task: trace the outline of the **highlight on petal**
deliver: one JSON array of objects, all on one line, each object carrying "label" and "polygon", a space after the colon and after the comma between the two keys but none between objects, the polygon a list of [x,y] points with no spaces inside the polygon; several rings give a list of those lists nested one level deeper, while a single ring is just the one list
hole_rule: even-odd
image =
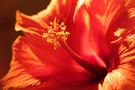
[{"label": "highlight on petal", "polygon": [[73,15],[77,4],[78,0],[51,0],[51,1],[46,10],[44,10],[38,13],[38,15],[33,18],[37,18],[36,19],[42,18],[42,20],[48,21],[52,20],[51,21],[56,17],[57,17],[62,20],[64,21],[66,19],[70,17],[71,19]]},{"label": "highlight on petal", "polygon": [[15,30],[18,31],[22,30],[25,34],[25,32],[29,33],[38,34],[43,33],[46,28],[45,26],[41,25],[41,23],[37,20],[35,20],[31,17],[24,14],[19,11],[17,11],[16,14],[16,21]]},{"label": "highlight on petal", "polygon": [[73,18],[74,16],[74,20],[75,22],[75,17],[77,13],[79,8],[84,4],[84,0],[78,0],[78,1],[74,14]]},{"label": "highlight on petal", "polygon": [[[109,51],[110,53],[108,46],[109,48],[107,41],[108,37],[105,36],[108,36],[108,32],[109,34],[113,32],[110,28],[110,27],[119,16],[120,15],[122,14],[123,10],[123,8],[122,10],[124,4],[123,0],[112,0],[108,1],[110,0],[103,1],[105,0],[100,0],[100,2],[97,1],[99,0],[85,0],[87,1],[85,2],[90,1],[89,5],[90,6],[86,8],[88,9],[87,10],[90,16],[90,23],[91,21],[90,25],[91,29],[90,27],[89,38],[90,40],[93,48],[95,49],[96,53],[98,53],[101,57],[101,53],[103,53],[107,55],[108,57]],[[100,46],[97,44],[100,42],[102,41],[102,45]],[[101,4],[99,4],[97,8],[97,5],[99,3]],[[87,2],[86,5],[86,6],[88,6]],[[112,36],[111,34],[110,36]]]},{"label": "highlight on petal", "polygon": [[[6,76],[2,79],[4,87],[2,88],[5,90],[9,90],[11,88],[22,88],[22,87],[24,88],[29,86],[38,85],[42,82],[38,79],[37,79],[31,75],[26,72],[25,68],[23,68],[23,67],[16,57],[16,53],[16,49],[13,45],[13,49],[14,51],[15,50],[14,52],[13,50],[13,55],[12,61],[10,65],[11,67],[9,71]],[[17,39],[14,44],[14,45],[20,41]],[[40,62],[36,63],[34,63],[38,65],[39,63]],[[27,55],[24,55],[25,58]],[[25,49],[27,50],[26,47]],[[20,53],[19,51],[18,53]]]},{"label": "highlight on petal", "polygon": [[80,55],[88,61],[86,62],[94,63],[92,64],[98,65],[103,67],[107,67],[106,66],[102,59],[97,55],[96,56],[97,52],[96,54],[95,51],[92,47],[92,46],[91,42],[89,38],[89,34],[91,31],[91,21],[90,17],[91,18],[88,11],[87,10],[87,6],[86,8],[83,2],[83,5],[80,6],[74,17],[75,22],[75,26],[73,27],[75,27],[74,31],[69,31],[71,32],[71,36],[72,38],[70,40],[69,44],[73,50],[79,54]]}]

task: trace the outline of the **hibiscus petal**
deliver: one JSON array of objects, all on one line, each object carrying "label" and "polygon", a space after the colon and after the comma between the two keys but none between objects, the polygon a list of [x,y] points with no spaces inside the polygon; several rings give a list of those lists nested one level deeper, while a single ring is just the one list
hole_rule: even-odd
[{"label": "hibiscus petal", "polygon": [[71,34],[68,40],[69,40],[68,43],[71,48],[80,55],[84,57],[86,57],[92,55],[91,52],[92,54],[91,49],[92,49],[89,42],[88,37],[89,27],[90,29],[89,24],[90,24],[89,19],[90,18],[88,13],[85,7],[83,6],[81,6],[76,12],[76,14],[74,18],[75,20],[75,24],[74,24],[67,29]]},{"label": "hibiscus petal", "polygon": [[[120,12],[116,13],[115,17],[113,17],[114,19],[108,29],[107,37],[108,37],[110,41],[112,40],[116,40],[116,42],[111,45],[113,46],[112,51],[113,51],[111,57],[110,62],[110,66],[109,70],[113,70],[109,72],[105,78],[103,83],[101,87],[101,90],[134,90],[135,86],[134,84],[135,82],[135,77],[134,79],[135,72],[134,67],[135,61],[134,63],[135,55],[135,36],[134,24],[135,26],[134,19],[134,12],[135,10],[133,9],[135,6],[134,1],[132,0],[125,0],[124,2],[120,2],[119,0],[118,6],[120,6],[113,11],[118,11]],[[125,31],[122,33],[116,31],[120,31],[121,30]],[[121,5],[121,9],[120,7]],[[120,44],[120,48],[119,46]]]},{"label": "hibiscus petal", "polygon": [[6,76],[2,79],[4,87],[3,86],[3,90],[7,90],[11,88],[18,88],[30,86],[36,85],[40,85],[40,83],[41,83],[39,79],[33,78],[33,76],[25,72],[25,71],[20,64],[21,63],[16,62],[18,61],[12,60],[12,64],[11,65],[12,67]]},{"label": "hibiscus petal", "polygon": [[46,87],[46,85],[45,84],[39,85],[41,86],[30,87],[23,89],[13,89],[16,90],[45,90],[43,89],[48,90],[53,90],[57,89],[62,90],[98,90],[98,86],[97,88],[98,84],[96,83],[97,84],[93,84],[91,83],[90,85],[86,84],[87,85],[74,86],[70,86],[70,84],[65,86],[56,86],[55,84],[57,83],[53,84],[55,85],[55,87],[53,86],[54,87],[49,86],[51,87]]},{"label": "hibiscus petal", "polygon": [[[100,90],[134,90],[135,86],[135,76],[134,78],[135,74],[135,68],[134,70],[135,62],[135,34],[133,34],[129,36],[124,40],[128,43],[128,47],[124,46],[126,45],[121,44],[119,49],[119,64],[116,69],[115,69],[111,72],[109,72],[107,76],[106,76],[102,86],[102,89]],[[117,62],[118,62],[118,61],[114,61]]]},{"label": "hibiscus petal", "polygon": [[48,20],[52,20],[56,17],[57,17],[61,20],[64,20],[70,17],[71,18],[73,16],[75,8],[76,8],[76,5],[78,0],[51,0],[51,2],[49,6],[48,5],[47,9],[40,12],[39,12],[37,16],[34,17],[39,18],[41,18],[48,21]]},{"label": "hibiscus petal", "polygon": [[78,0],[81,2],[78,2],[78,5],[74,17],[74,22],[76,23],[71,24],[67,30],[71,33],[71,34],[68,39],[68,42],[67,42],[70,47],[77,53],[86,60],[87,60],[87,62],[97,65],[99,65],[103,67],[107,67],[106,66],[103,61],[102,61],[100,57],[98,57],[98,56],[93,49],[89,39],[90,26],[91,22],[90,21],[90,16],[88,10],[87,12],[87,8],[82,1],[84,0]]},{"label": "hibiscus petal", "polygon": [[[13,45],[13,55],[10,72],[6,75],[3,81],[6,88],[13,87],[15,88],[18,87],[22,88],[30,86],[39,84],[43,82],[47,83],[44,85],[48,86],[52,84],[50,83],[56,83],[66,85],[67,83],[71,83],[76,84],[76,82],[87,82],[92,78],[93,78],[92,74],[91,74],[85,70],[80,66],[74,62],[73,61],[71,57],[66,53],[64,51],[62,48],[57,49],[59,50],[54,50],[52,46],[51,48],[48,43],[43,40],[39,36],[27,33],[25,36],[19,37]],[[22,81],[25,83],[20,83],[20,81]],[[26,83],[30,81],[32,82],[28,83]],[[18,82],[18,84],[15,83]],[[17,80],[20,79],[19,81]]]},{"label": "hibiscus petal", "polygon": [[41,25],[41,23],[33,19],[31,19],[33,18],[24,14],[19,11],[17,11],[16,16],[17,22],[16,20],[15,30],[17,31],[21,31],[21,30],[25,32],[30,33],[40,34],[44,32],[46,28]]},{"label": "hibiscus petal", "polygon": [[[21,30],[25,32],[34,33],[42,33],[46,31],[47,28],[48,30],[48,25],[46,24],[48,24],[56,17],[60,19],[62,21],[68,20],[69,17],[70,18],[74,15],[73,14],[76,4],[77,0],[51,0],[51,2],[47,8],[47,9],[44,10],[35,15],[29,16],[26,15],[18,11],[16,17],[17,20],[15,28],[17,30]],[[72,19],[69,19],[70,20]]]},{"label": "hibiscus petal", "polygon": [[[79,41],[78,42],[82,44],[78,45],[76,44],[73,46],[77,46],[76,49],[77,47],[81,48],[79,52],[78,50],[80,49],[75,50],[82,54],[85,58],[90,59],[92,59],[89,57],[93,56],[98,57],[97,62],[94,59],[94,63],[101,62],[99,63],[103,63],[101,65],[105,67],[107,64],[108,66],[108,57],[110,53],[110,50],[108,40],[108,33],[113,33],[113,30],[108,29],[110,28],[110,27],[117,18],[123,13],[124,9],[122,9],[124,6],[124,1],[122,0],[114,1],[116,0],[110,0],[112,1],[106,0],[107,1],[101,0],[85,0],[83,5],[80,7],[76,13],[75,20],[77,23],[76,27],[80,27],[78,28],[77,28],[79,32],[79,35],[76,30],[74,30],[76,34],[78,34],[76,41],[74,39],[74,43],[75,42]],[[101,42],[100,46],[99,47],[99,42]],[[97,5],[99,3],[100,3],[98,6],[97,8]],[[75,36],[74,33],[73,35]],[[77,13],[78,11],[78,15]],[[84,14],[81,14],[82,13]],[[110,37],[109,38],[110,40]]]}]

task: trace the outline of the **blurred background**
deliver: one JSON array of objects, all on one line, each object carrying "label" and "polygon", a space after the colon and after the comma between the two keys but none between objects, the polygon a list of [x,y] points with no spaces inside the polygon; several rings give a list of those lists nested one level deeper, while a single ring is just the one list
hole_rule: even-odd
[{"label": "blurred background", "polygon": [[49,4],[50,0],[0,0],[0,79],[6,74],[9,68],[9,66],[11,58],[12,53],[11,50],[11,46],[13,42],[17,37],[17,36],[21,34],[23,32],[15,32],[14,28],[15,22],[15,16],[16,10],[19,10],[28,15],[36,14],[38,12],[46,8],[47,5]]}]

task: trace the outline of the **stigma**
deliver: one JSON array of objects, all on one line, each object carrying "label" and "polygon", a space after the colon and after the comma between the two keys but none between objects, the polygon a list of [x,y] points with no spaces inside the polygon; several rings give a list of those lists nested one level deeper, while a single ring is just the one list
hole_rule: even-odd
[{"label": "stigma", "polygon": [[61,24],[58,18],[54,18],[53,22],[50,22],[49,28],[48,28],[47,32],[43,33],[43,37],[42,35],[43,39],[45,39],[50,45],[51,43],[54,47],[54,50],[58,48],[59,47],[61,47],[60,41],[65,42],[66,42],[67,39],[70,34],[70,33],[66,31],[66,26],[63,21],[62,23],[61,21]]}]

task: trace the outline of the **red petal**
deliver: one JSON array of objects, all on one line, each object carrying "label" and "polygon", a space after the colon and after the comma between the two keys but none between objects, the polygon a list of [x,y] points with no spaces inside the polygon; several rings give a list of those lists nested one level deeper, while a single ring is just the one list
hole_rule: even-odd
[{"label": "red petal", "polygon": [[[76,39],[71,43],[75,42],[73,46],[77,46],[75,48],[76,52],[80,53],[86,58],[90,60],[91,59],[90,56],[96,56],[98,57],[97,61],[101,63],[102,66],[105,66],[105,62],[107,65],[108,61],[108,57],[110,53],[109,42],[108,43],[108,38],[111,39],[108,37],[105,36],[109,34],[107,33],[112,33],[109,28],[112,23],[118,18],[123,11],[123,9],[122,9],[124,4],[123,0],[117,0],[119,1],[111,0],[112,1],[105,0],[107,1],[101,0],[85,0],[84,4],[80,7],[76,13],[75,18],[77,30],[76,28],[74,31],[71,31],[71,33],[73,32],[73,37],[74,36],[76,36]],[[94,61],[92,62],[96,63],[98,62]],[[99,5],[97,4],[100,3]],[[77,31],[78,29],[78,33]]]},{"label": "red petal", "polygon": [[25,15],[20,12],[17,12],[16,19],[17,17],[16,28],[15,26],[16,30],[21,30],[25,32],[34,33],[41,33],[47,29],[47,25],[45,24],[49,24],[52,20],[53,21],[55,17],[59,18],[62,21],[69,20],[70,22],[72,18],[70,17],[73,17],[74,9],[75,9],[77,0],[52,0],[48,7],[46,7],[48,8],[40,12],[36,15],[29,16]]},{"label": "red petal", "polygon": [[41,18],[48,21],[48,20],[52,20],[56,17],[57,17],[61,20],[64,21],[62,20],[68,19],[72,19],[68,17],[72,17],[75,9],[76,8],[77,0],[51,0],[51,2],[49,6],[48,6],[46,10],[41,11],[38,15],[39,16],[35,16]]},{"label": "red petal", "polygon": [[[91,41],[90,41],[92,45],[92,46],[97,54],[103,59],[105,59],[105,57],[109,56],[109,52],[110,52],[108,44],[108,38],[110,37],[106,37],[108,31],[110,34],[111,32],[109,28],[111,24],[115,21],[118,16],[120,16],[121,13],[123,9],[122,10],[123,4],[123,0],[119,0],[117,1],[113,0],[109,1],[110,0],[103,1],[105,0],[100,0],[100,2],[97,1],[99,0],[92,0],[90,3],[88,7],[88,9],[90,16],[90,23],[91,21],[90,26],[91,26],[90,30],[89,35]],[[96,6],[99,2],[101,4],[97,6]],[[101,43],[100,45],[98,44]],[[87,6],[87,3],[86,4]]]},{"label": "red petal", "polygon": [[[84,85],[72,86],[71,84],[66,84],[65,86],[60,86],[61,85],[57,86],[57,84],[55,83],[52,86],[49,87],[46,87],[46,85],[45,84],[43,84],[39,86],[29,87],[28,88],[24,88],[24,89],[13,89],[13,90],[56,90],[57,88],[58,90],[98,90],[98,84],[96,83],[95,84],[90,84],[89,86],[88,84],[84,84]],[[71,86],[70,86],[71,85]]]},{"label": "red petal", "polygon": [[[29,86],[38,84],[36,82],[36,81],[40,83],[42,82],[42,81],[46,83],[46,86],[50,87],[49,86],[52,82],[55,83],[67,83],[65,84],[70,83],[76,84],[76,82],[88,82],[93,76],[82,68],[77,64],[74,62],[73,61],[71,57],[65,53],[63,49],[61,48],[54,50],[53,47],[49,46],[49,44],[43,40],[41,39],[43,38],[36,35],[31,35],[27,33],[25,36],[19,37],[13,45],[13,57],[12,61],[11,68],[10,72],[8,73],[4,79],[5,85],[6,88],[13,87],[19,87],[23,88]],[[24,83],[18,83],[23,80]],[[34,83],[29,83],[29,81],[30,80]],[[24,78],[21,78],[22,77]],[[27,78],[28,77],[30,78]],[[19,79],[21,80],[18,80]]]},{"label": "red petal", "polygon": [[16,15],[16,19],[17,19],[15,27],[16,31],[20,31],[21,30],[25,32],[30,33],[39,34],[45,32],[45,30],[46,28],[41,24],[42,23],[37,20],[34,20],[32,17],[25,15],[19,11],[17,11]]},{"label": "red petal", "polygon": [[135,64],[135,34],[133,34],[129,36],[124,40],[127,42],[128,46],[127,48],[125,45],[121,44],[120,46],[118,56],[119,54],[119,60],[117,61],[116,57],[111,58],[114,59],[114,66],[116,66],[116,69],[115,69],[108,73],[108,75],[106,76],[102,86],[101,85],[102,89],[100,90],[134,90],[135,86],[135,76],[134,78],[135,74],[135,68],[134,70]]},{"label": "red petal", "polygon": [[[94,41],[88,37],[93,36],[95,40],[96,37],[98,37],[102,35],[92,35],[88,34],[93,31],[92,30],[94,31],[96,29],[91,29],[94,27],[90,27],[92,26],[90,25],[94,23],[94,21],[91,22],[91,18],[89,12],[88,13],[88,8],[84,5],[82,4],[78,10],[76,11],[74,19],[75,19],[75,24],[71,25],[71,26],[75,28],[70,28],[68,29],[71,34],[71,36],[69,38],[69,42],[68,42],[70,47],[76,52],[87,60],[91,63],[100,65],[104,67],[106,67],[106,65],[105,64],[97,54],[97,52],[93,46],[92,47],[93,43],[97,43],[98,42]],[[101,37],[101,41],[103,40],[105,40]],[[100,44],[103,46],[104,44],[105,43]],[[98,24],[96,21],[95,24]],[[107,46],[103,47],[106,48],[107,48]]]},{"label": "red petal", "polygon": [[[124,28],[126,33],[126,36],[124,36],[124,37],[120,35],[120,37],[124,39],[122,42],[113,44],[111,45],[116,47],[114,48],[110,48],[113,52],[109,55],[108,55],[110,58],[110,65],[109,71],[111,69],[112,71],[107,74],[103,83],[102,88],[98,89],[101,90],[134,90],[135,86],[134,84],[135,82],[135,77],[134,79],[135,73],[134,67],[135,63],[134,61],[135,57],[135,45],[134,41],[135,41],[134,29],[134,25],[135,25],[133,17],[132,18],[128,17],[131,15],[129,14],[133,14],[134,10],[133,11],[129,13],[129,10],[135,6],[133,3],[133,1],[131,0],[126,0],[126,4],[124,0],[105,0],[105,2],[102,0],[99,1],[98,3],[104,4],[103,5],[99,5],[100,8],[97,8],[97,1],[99,0],[89,0],[87,1],[91,1],[90,6],[88,9],[90,14],[91,20],[91,28],[90,37],[92,41],[92,44],[97,53],[102,54],[107,51],[106,48],[107,47],[106,42],[105,40],[109,41],[109,44],[111,40],[114,39],[114,31],[117,31],[119,27],[120,28]],[[132,31],[132,33],[127,33],[130,31]],[[100,46],[99,45],[100,42],[102,42]],[[121,44],[120,47],[121,48],[119,48],[119,44]],[[132,1],[132,3],[130,2],[131,1]]]}]

